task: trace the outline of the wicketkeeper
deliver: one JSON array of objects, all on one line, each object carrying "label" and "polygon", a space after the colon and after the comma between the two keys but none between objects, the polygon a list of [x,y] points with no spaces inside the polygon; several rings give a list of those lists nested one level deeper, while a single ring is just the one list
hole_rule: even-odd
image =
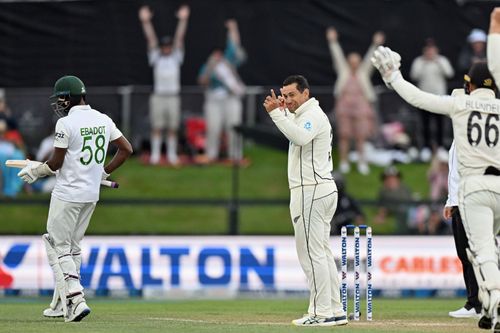
[{"label": "wicketkeeper", "polygon": [[500,332],[499,314],[500,286],[499,253],[495,238],[500,229],[500,100],[495,98],[496,88],[495,82],[485,62],[474,63],[464,81],[465,94],[454,96],[440,96],[423,92],[403,78],[399,70],[401,57],[389,48],[380,46],[375,52],[372,61],[381,74],[385,83],[409,103],[418,108],[440,114],[448,115],[452,120],[460,181],[458,196],[458,204],[464,228],[469,242],[468,257],[472,264],[479,287],[479,299],[482,304],[482,316],[479,321],[479,327]]}]

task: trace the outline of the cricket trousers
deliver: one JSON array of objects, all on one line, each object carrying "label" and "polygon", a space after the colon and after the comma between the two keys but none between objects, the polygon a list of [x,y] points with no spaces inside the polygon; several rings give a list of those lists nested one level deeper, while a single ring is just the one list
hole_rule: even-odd
[{"label": "cricket trousers", "polygon": [[[475,261],[480,269],[475,274],[480,290],[479,295],[481,300],[481,289],[494,290],[500,290],[500,282],[499,257],[498,248],[496,242],[496,236],[500,230],[500,177],[489,175],[465,176],[460,182],[459,195],[459,206],[464,228],[469,242],[469,246]],[[488,304],[483,304],[483,307],[487,308]]]},{"label": "cricket trousers", "polygon": [[66,295],[82,292],[83,288],[80,283],[77,267],[81,261],[81,248],[80,243],[83,238],[90,221],[91,217],[96,206],[96,202],[85,203],[65,202],[53,196],[51,198],[47,224],[47,230],[53,242],[60,266],[66,281]]},{"label": "cricket trousers", "polygon": [[469,248],[468,239],[463,224],[458,207],[454,206],[452,209],[452,227],[456,250],[458,256],[462,264],[463,276],[467,293],[467,299],[466,308],[473,308],[477,311],[481,311],[481,304],[478,298],[478,285],[474,273],[473,267],[467,256],[466,248]]},{"label": "cricket trousers", "polygon": [[344,314],[340,300],[339,283],[338,273],[330,245],[330,222],[336,210],[338,197],[337,188],[334,182],[330,182],[316,185],[302,186],[291,189],[290,210],[294,231],[297,254],[301,266],[306,276],[310,294],[308,314],[312,316],[325,317],[340,316]]},{"label": "cricket trousers", "polygon": [[151,128],[156,129],[165,129],[176,131],[179,129],[181,116],[181,98],[177,95],[170,95],[152,94],[150,98],[150,118]]},{"label": "cricket trousers", "polygon": [[227,154],[230,159],[239,161],[242,157],[242,143],[241,137],[233,127],[241,125],[242,119],[242,102],[240,97],[232,95],[224,95],[220,96],[215,93],[207,92],[205,96],[205,100],[204,109],[206,125],[206,154],[210,160],[217,160],[219,156],[220,150],[221,134],[224,132],[227,136]]}]

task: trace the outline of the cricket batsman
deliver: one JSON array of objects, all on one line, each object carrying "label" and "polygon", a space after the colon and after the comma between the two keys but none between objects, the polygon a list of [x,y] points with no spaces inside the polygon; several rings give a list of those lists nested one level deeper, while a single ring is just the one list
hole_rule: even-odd
[{"label": "cricket batsman", "polygon": [[[86,102],[86,89],[83,82],[77,76],[63,76],[55,82],[51,106],[60,119],[56,123],[53,155],[45,162],[30,161],[17,175],[30,184],[42,177],[56,174],[56,184],[52,192],[47,222],[47,233],[42,236],[46,249],[49,263],[54,273],[56,286],[50,308],[44,311],[44,315],[50,317],[59,317],[64,315],[66,322],[80,321],[91,312],[86,302],[79,276],[81,261],[81,242],[99,198],[101,180],[105,179],[133,153],[131,145],[108,116],[93,109]],[[118,149],[111,161],[105,165],[109,142],[116,145]]]},{"label": "cricket batsman", "polygon": [[452,120],[460,180],[458,194],[458,204],[469,246],[466,250],[469,259],[472,264],[479,288],[478,296],[482,304],[482,315],[478,323],[479,328],[490,329],[494,332],[500,332],[499,312],[500,294],[499,252],[496,243],[496,236],[500,230],[500,100],[495,98],[496,84],[485,62],[478,62],[472,65],[468,73],[464,78],[464,93],[450,96],[440,96],[424,92],[405,80],[399,71],[401,56],[387,47],[380,46],[374,53],[372,62],[381,74],[386,85],[393,89],[407,102],[420,109],[449,116]]}]

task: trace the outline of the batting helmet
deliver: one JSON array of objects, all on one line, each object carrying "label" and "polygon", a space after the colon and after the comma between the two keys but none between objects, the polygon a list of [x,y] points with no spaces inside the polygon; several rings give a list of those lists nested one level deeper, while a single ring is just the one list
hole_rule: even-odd
[{"label": "batting helmet", "polygon": [[58,79],[55,84],[53,94],[49,97],[56,100],[50,104],[55,112],[59,117],[65,116],[73,106],[80,104],[82,98],[84,98],[86,94],[86,89],[84,84],[78,77],[69,75],[68,76],[64,76]]}]

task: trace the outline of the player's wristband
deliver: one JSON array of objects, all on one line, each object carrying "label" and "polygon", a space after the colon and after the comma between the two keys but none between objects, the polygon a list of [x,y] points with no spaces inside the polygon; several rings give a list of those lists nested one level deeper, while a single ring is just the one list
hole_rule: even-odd
[{"label": "player's wristband", "polygon": [[55,172],[51,170],[47,163],[44,163],[40,165],[33,169],[33,175],[37,177],[44,177],[48,176],[55,175]]},{"label": "player's wristband", "polygon": [[394,82],[398,79],[402,77],[401,72],[398,70],[394,71],[393,71],[383,80],[387,83],[390,84]]}]

